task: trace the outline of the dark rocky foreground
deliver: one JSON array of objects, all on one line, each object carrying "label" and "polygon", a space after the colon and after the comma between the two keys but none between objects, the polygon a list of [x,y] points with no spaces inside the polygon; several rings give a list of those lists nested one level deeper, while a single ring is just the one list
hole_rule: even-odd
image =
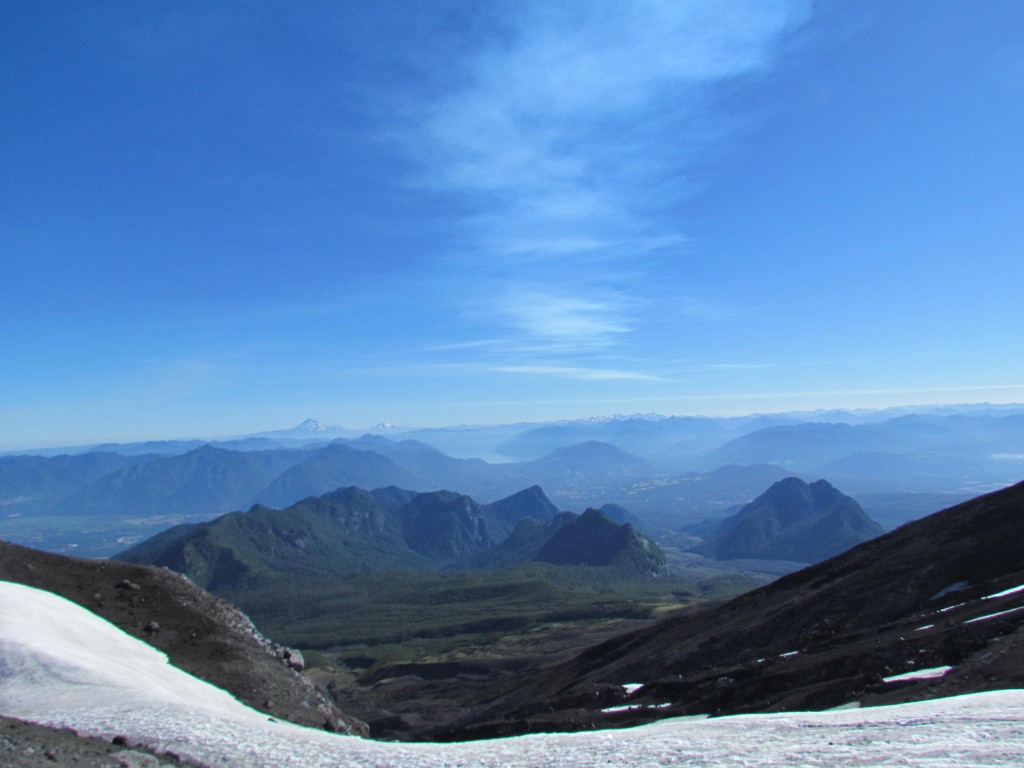
[{"label": "dark rocky foreground", "polygon": [[85,607],[139,639],[166,653],[172,664],[227,691],[246,704],[275,717],[303,725],[345,732],[365,733],[365,725],[341,713],[296,667],[301,668],[301,657],[264,639],[239,609],[193,585],[189,580],[169,570],[102,560],[83,560],[42,552],[0,541],[0,579],[51,591]]},{"label": "dark rocky foreground", "polygon": [[[633,725],[669,716],[824,709],[859,701],[865,705],[895,703],[1024,685],[1024,591],[997,597],[988,596],[1024,584],[1024,483],[949,508],[717,607],[699,607],[636,632],[627,633],[590,648],[573,659],[507,680],[500,691],[492,689],[456,721],[418,735],[435,739],[481,738],[531,732]],[[884,677],[941,665],[955,668],[941,679],[885,683]],[[645,686],[630,697],[621,685],[641,682]]]}]

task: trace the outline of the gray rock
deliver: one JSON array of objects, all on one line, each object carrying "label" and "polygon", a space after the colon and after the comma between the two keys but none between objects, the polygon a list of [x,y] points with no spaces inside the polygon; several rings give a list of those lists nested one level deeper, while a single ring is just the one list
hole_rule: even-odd
[{"label": "gray rock", "polygon": [[153,755],[143,753],[131,750],[125,750],[111,754],[111,758],[117,761],[116,764],[119,768],[162,768],[159,759]]}]

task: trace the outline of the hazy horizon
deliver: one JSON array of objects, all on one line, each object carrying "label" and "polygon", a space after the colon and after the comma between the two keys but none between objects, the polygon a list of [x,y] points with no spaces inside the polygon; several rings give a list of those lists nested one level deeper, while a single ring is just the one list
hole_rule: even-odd
[{"label": "hazy horizon", "polygon": [[1024,402],[1018,286],[1024,281],[1023,239],[1024,4],[988,0],[836,3],[783,0],[589,2],[286,2],[74,5],[47,0],[14,0],[0,28],[4,205],[0,207],[0,366],[0,450],[248,433],[296,424],[306,417],[357,428],[383,422],[424,427],[554,421],[608,414],[723,415],[933,403]]},{"label": "hazy horizon", "polygon": [[[397,439],[405,439],[407,434],[422,430],[479,430],[517,426],[527,428],[552,424],[639,418],[661,419],[676,418],[705,418],[722,420],[782,416],[798,417],[845,413],[862,416],[891,413],[902,415],[906,413],[954,411],[958,413],[967,413],[977,410],[1024,410],[1024,402],[981,402],[917,403],[904,403],[875,408],[869,407],[796,409],[784,411],[757,411],[737,413],[670,413],[646,412],[591,414],[586,416],[562,419],[478,423],[460,422],[437,424],[400,424],[389,422],[362,425],[354,424],[339,424],[310,416],[289,424],[255,425],[249,431],[226,434],[201,433],[137,434],[118,437],[114,431],[106,434],[114,436],[76,441],[53,441],[36,444],[0,444],[0,453],[13,454],[60,449],[79,449],[102,445],[130,444],[147,442],[178,441],[226,442],[258,436],[267,436],[300,430],[310,421],[315,422],[335,437],[367,434],[384,435],[391,431]],[[315,440],[316,431],[310,430],[311,440]],[[349,435],[337,435],[338,430],[350,433]]]}]

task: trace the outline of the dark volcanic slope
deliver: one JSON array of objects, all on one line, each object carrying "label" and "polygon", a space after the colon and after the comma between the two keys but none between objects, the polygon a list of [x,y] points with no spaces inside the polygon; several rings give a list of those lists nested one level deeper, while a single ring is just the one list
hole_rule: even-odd
[{"label": "dark volcanic slope", "polygon": [[102,560],[85,560],[46,553],[0,541],[0,579],[51,591],[77,603],[165,653],[174,665],[227,691],[246,704],[274,716],[314,727],[330,726],[349,731],[348,719],[334,709],[308,680],[291,669],[282,658],[284,649],[277,648],[261,637],[244,614],[234,606],[202,590],[183,577],[168,570]]},{"label": "dark volcanic slope", "polygon": [[[834,707],[851,701],[888,702],[1024,685],[1024,590],[998,596],[999,592],[1024,584],[1024,487],[1022,483],[935,514],[715,608],[698,609],[592,648],[566,664],[526,678],[500,698],[434,736],[438,738],[464,738],[549,729],[579,729],[599,725],[628,724],[672,715]],[[947,665],[956,668],[938,681],[886,684],[882,678],[910,670]],[[601,709],[623,703],[649,705],[670,703],[669,707],[602,714]],[[621,683],[647,683],[628,701]]]}]

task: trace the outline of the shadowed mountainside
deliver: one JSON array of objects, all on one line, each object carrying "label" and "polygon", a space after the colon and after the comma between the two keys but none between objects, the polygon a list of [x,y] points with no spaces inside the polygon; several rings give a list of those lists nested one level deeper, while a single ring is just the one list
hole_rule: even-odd
[{"label": "shadowed mountainside", "polygon": [[583,514],[559,528],[540,549],[535,558],[539,561],[559,565],[609,566],[630,573],[647,573],[651,575],[668,575],[665,557],[659,548],[649,540],[638,534],[630,524],[618,525],[599,510],[588,509]]},{"label": "shadowed mountainside", "polygon": [[[853,701],[888,703],[1024,685],[1024,588],[1024,536],[1024,486],[1023,482],[932,515],[716,607],[697,607],[644,630],[628,633],[588,650],[566,663],[523,677],[492,701],[446,727],[435,730],[433,738],[463,738],[632,724],[670,716],[835,707]],[[933,679],[887,682],[884,678],[916,669],[946,667],[954,669]],[[621,685],[634,681],[645,685],[629,696]]]},{"label": "shadowed mountainside", "polygon": [[883,533],[883,529],[867,515],[856,501],[840,492],[824,479],[810,484],[794,477],[775,482],[768,490],[736,514],[725,519],[707,542],[694,548],[694,552],[718,559],[763,559],[815,563],[833,556]]}]

